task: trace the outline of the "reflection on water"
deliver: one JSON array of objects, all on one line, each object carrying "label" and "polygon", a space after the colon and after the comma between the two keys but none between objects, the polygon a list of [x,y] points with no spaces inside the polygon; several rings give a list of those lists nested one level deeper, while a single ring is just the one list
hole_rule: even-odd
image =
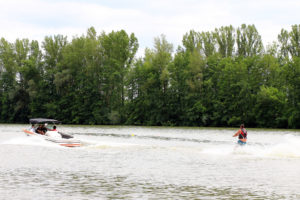
[{"label": "reflection on water", "polygon": [[74,134],[78,138],[84,141],[86,146],[79,148],[67,148],[43,141],[39,141],[23,135],[20,125],[10,126],[0,126],[0,199],[126,199],[300,199],[299,191],[300,181],[300,137],[298,133],[290,132],[253,131],[249,130],[249,143],[245,148],[236,147],[235,140],[231,137],[234,130],[224,129],[193,129],[122,127],[63,127],[65,132]]}]

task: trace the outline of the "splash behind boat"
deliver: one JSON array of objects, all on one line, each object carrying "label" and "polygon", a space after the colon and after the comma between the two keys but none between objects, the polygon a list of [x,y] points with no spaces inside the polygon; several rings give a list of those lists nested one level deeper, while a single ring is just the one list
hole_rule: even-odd
[{"label": "splash behind boat", "polygon": [[[39,118],[33,118],[35,119],[30,119],[30,124],[34,125],[35,130],[39,125],[44,125],[46,130],[41,135],[41,131],[39,134],[38,132],[31,129],[23,129],[24,133],[28,136],[42,137],[47,141],[48,141],[59,144],[59,145],[67,147],[80,147],[81,145],[81,141],[76,139],[71,135],[64,133],[59,132],[52,128],[57,125],[55,124],[60,124],[61,122],[57,120],[53,119]],[[51,129],[47,128],[45,127],[48,126],[52,127]]]}]

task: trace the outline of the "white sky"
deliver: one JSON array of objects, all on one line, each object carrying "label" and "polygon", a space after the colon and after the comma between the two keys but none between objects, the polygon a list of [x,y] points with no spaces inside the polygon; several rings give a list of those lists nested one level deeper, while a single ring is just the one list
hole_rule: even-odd
[{"label": "white sky", "polygon": [[261,35],[265,46],[273,41],[277,41],[277,36],[282,28],[290,30],[292,25],[300,23],[300,0],[189,0],[79,0],[0,0],[0,38],[3,37],[11,42],[18,38],[20,39],[25,38],[42,41],[45,36],[60,34],[67,36],[69,40],[74,36],[80,36],[85,33],[89,27],[94,26],[99,35],[102,31],[108,32],[124,29],[129,34],[133,32],[139,40],[140,47],[139,54],[143,54],[145,47],[153,48],[153,44],[154,38],[162,34],[166,35],[167,40],[174,45],[175,50],[181,43],[183,35],[192,29],[196,31],[211,31],[222,26],[232,25],[236,28],[243,24],[254,24]]}]

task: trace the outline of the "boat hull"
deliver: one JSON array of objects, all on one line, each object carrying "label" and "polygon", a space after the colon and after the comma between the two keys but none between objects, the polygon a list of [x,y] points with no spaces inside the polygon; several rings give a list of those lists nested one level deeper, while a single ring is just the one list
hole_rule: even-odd
[{"label": "boat hull", "polygon": [[41,136],[47,141],[55,143],[61,145],[59,146],[72,147],[79,147],[81,146],[81,142],[80,140],[72,139],[55,138],[50,137],[45,135],[41,135],[36,133],[34,133],[26,129],[23,129],[24,133],[28,136]]}]

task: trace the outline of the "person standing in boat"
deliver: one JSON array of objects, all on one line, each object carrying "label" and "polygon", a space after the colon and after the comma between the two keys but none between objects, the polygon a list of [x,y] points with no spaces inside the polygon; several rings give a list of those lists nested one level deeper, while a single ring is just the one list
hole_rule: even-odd
[{"label": "person standing in boat", "polygon": [[233,136],[234,137],[238,136],[238,140],[239,138],[238,143],[240,145],[245,145],[247,141],[247,131],[244,126],[244,124],[242,124],[241,123],[240,128]]}]

